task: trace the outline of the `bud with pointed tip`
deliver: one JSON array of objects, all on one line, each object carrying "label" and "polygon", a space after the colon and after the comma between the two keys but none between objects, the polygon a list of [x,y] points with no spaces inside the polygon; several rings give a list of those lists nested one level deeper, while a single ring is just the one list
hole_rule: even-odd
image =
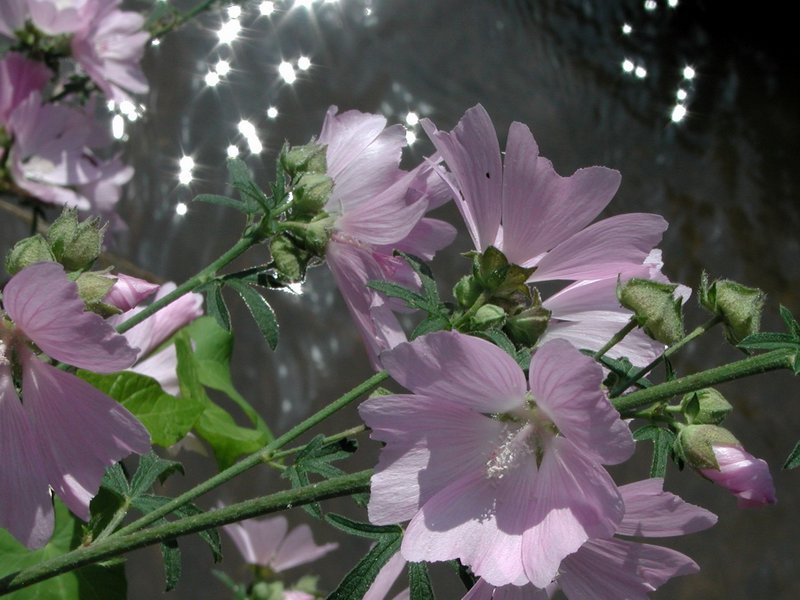
[{"label": "bud with pointed tip", "polygon": [[333,180],[325,174],[317,173],[304,173],[299,179],[293,190],[293,196],[292,213],[294,217],[300,214],[314,215],[321,211],[330,195],[333,188]]},{"label": "bud with pointed tip", "polygon": [[674,294],[679,284],[664,283],[643,279],[633,278],[617,285],[617,295],[621,305],[634,312],[637,323],[648,336],[667,345],[672,345],[685,336],[683,321],[682,308],[683,301],[681,297],[676,298]]},{"label": "bud with pointed tip", "polygon": [[546,329],[550,319],[551,312],[540,306],[535,306],[527,309],[514,316],[509,318],[506,324],[506,329],[514,342],[525,347],[533,347],[539,339]]},{"label": "bud with pointed tip", "polygon": [[759,331],[761,315],[766,295],[760,289],[747,287],[731,280],[717,280],[709,284],[707,275],[703,273],[699,297],[701,305],[708,310],[722,318],[725,328],[725,335],[729,342],[735,345],[742,341],[746,337]]},{"label": "bud with pointed tip", "polygon": [[48,243],[42,235],[37,234],[35,235],[18,241],[11,249],[6,256],[5,263],[5,268],[10,275],[14,275],[27,267],[40,262],[56,262],[56,259],[52,252]]},{"label": "bud with pointed tip", "polygon": [[706,388],[685,395],[683,399],[684,411],[690,424],[702,424],[717,425],[723,422],[726,417],[733,409],[732,405],[715,389],[711,388]]},{"label": "bud with pointed tip", "polygon": [[100,255],[102,250],[102,244],[106,225],[101,223],[99,218],[91,217],[82,221],[78,221],[77,210],[73,208],[65,208],[60,216],[52,223],[47,233],[47,238],[54,256],[68,271],[79,271],[89,268]]},{"label": "bud with pointed tip", "polygon": [[315,143],[312,140],[309,144],[291,147],[286,145],[282,151],[279,159],[282,167],[289,175],[293,176],[303,173],[314,173],[325,174],[327,170],[327,163],[326,159],[327,145]]}]

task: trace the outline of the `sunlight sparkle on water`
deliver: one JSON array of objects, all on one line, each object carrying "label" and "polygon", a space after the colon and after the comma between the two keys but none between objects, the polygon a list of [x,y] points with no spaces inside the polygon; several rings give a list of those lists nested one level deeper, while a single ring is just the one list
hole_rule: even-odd
[{"label": "sunlight sparkle on water", "polygon": [[681,104],[676,104],[673,109],[671,115],[671,120],[676,123],[682,121],[685,117],[687,113],[687,110],[685,106]]},{"label": "sunlight sparkle on water", "polygon": [[231,70],[230,63],[225,60],[219,60],[216,65],[216,71],[220,76],[224,76],[228,74]]},{"label": "sunlight sparkle on water", "polygon": [[633,72],[635,67],[634,63],[630,60],[629,59],[625,59],[622,63],[622,68],[624,72],[629,73]]},{"label": "sunlight sparkle on water", "polygon": [[241,29],[241,23],[236,19],[232,19],[223,24],[217,33],[220,43],[225,44],[231,44],[238,36]]},{"label": "sunlight sparkle on water", "polygon": [[192,173],[187,171],[181,171],[178,176],[179,182],[184,185],[188,185],[193,179]]},{"label": "sunlight sparkle on water", "polygon": [[194,168],[195,164],[194,159],[190,156],[183,156],[179,161],[179,166],[182,171],[190,171]]},{"label": "sunlight sparkle on water", "polygon": [[631,34],[633,30],[631,25],[625,22],[622,26],[622,33],[625,35],[629,35]]},{"label": "sunlight sparkle on water", "polygon": [[406,134],[406,141],[409,146],[414,144],[415,143],[417,139],[416,134],[412,131],[407,129]]},{"label": "sunlight sparkle on water", "polygon": [[206,75],[204,79],[206,85],[210,87],[214,87],[220,83],[220,77],[218,73],[213,71],[209,71]]},{"label": "sunlight sparkle on water", "polygon": [[284,80],[287,84],[291,84],[297,79],[296,74],[294,68],[290,63],[286,61],[282,61],[278,67],[278,71],[280,75]]},{"label": "sunlight sparkle on water", "polygon": [[305,71],[309,69],[311,65],[310,58],[304,56],[300,56],[297,61],[298,69]]},{"label": "sunlight sparkle on water", "polygon": [[679,0],[667,0],[667,3],[670,8],[676,8],[678,5],[679,4]]},{"label": "sunlight sparkle on water", "polygon": [[676,93],[676,96],[677,100],[682,101],[686,99],[688,95],[687,91],[683,89],[678,89]]},{"label": "sunlight sparkle on water", "polygon": [[116,114],[112,119],[111,124],[112,136],[116,139],[122,139],[124,135],[124,119],[122,115]]},{"label": "sunlight sparkle on water", "polygon": [[696,76],[696,72],[694,68],[692,66],[686,65],[683,70],[682,73],[684,79],[688,80],[692,80]]},{"label": "sunlight sparkle on water", "polygon": [[264,1],[260,3],[259,8],[261,15],[268,16],[273,13],[275,9],[274,2],[270,1]]},{"label": "sunlight sparkle on water", "polygon": [[267,117],[271,119],[275,119],[278,115],[279,114],[278,110],[275,106],[271,106],[267,109],[266,113]]},{"label": "sunlight sparkle on water", "polygon": [[176,204],[175,210],[176,214],[180,216],[185,216],[188,211],[188,207],[184,202],[180,202]]},{"label": "sunlight sparkle on water", "polygon": [[313,0],[295,0],[294,5],[294,6],[303,8],[310,9],[312,8]]},{"label": "sunlight sparkle on water", "polygon": [[226,152],[228,157],[230,158],[234,158],[238,157],[240,152],[238,147],[232,144],[227,147]]},{"label": "sunlight sparkle on water", "polygon": [[653,11],[657,8],[657,4],[656,0],[645,0],[644,5],[644,9],[648,11]]},{"label": "sunlight sparkle on water", "polygon": [[241,15],[241,7],[237,5],[232,5],[227,8],[227,13],[230,19],[238,19]]},{"label": "sunlight sparkle on water", "polygon": [[634,73],[637,78],[644,79],[647,75],[647,71],[644,67],[640,65],[635,67]]},{"label": "sunlight sparkle on water", "polygon": [[419,122],[419,116],[414,112],[410,112],[406,114],[405,120],[408,125],[413,126],[417,125]]}]

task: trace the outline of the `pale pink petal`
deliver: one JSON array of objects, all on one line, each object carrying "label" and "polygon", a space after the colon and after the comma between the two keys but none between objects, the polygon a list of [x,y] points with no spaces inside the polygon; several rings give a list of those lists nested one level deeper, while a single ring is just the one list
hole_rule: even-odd
[{"label": "pale pink petal", "polygon": [[618,189],[621,177],[617,171],[600,167],[579,170],[569,177],[561,177],[555,171],[549,160],[538,157],[538,148],[528,127],[516,122],[510,126],[505,155],[503,179],[503,251],[510,262],[521,264],[549,250],[587,226],[608,204]]},{"label": "pale pink petal", "polygon": [[388,254],[395,249],[418,257],[427,260],[432,260],[436,252],[448,246],[454,241],[458,231],[450,224],[440,220],[429,218],[421,218],[412,229],[402,240],[392,244],[392,248],[387,247],[383,250]]},{"label": "pale pink petal", "polygon": [[775,490],[768,464],[762,459],[758,459],[751,455],[742,448],[737,446],[729,446],[713,445],[712,449],[719,465],[719,470],[711,468],[699,470],[703,475],[715,483],[727,489],[739,499],[737,503],[740,508],[751,508],[776,503]]},{"label": "pale pink petal", "polygon": [[28,352],[23,352],[23,394],[32,434],[42,447],[42,453],[46,459],[45,467],[50,485],[74,514],[87,521],[89,517],[89,503],[98,490],[105,469],[133,452],[144,454],[150,450],[150,435],[137,419],[118,403],[85,382],[70,374],[43,363]]},{"label": "pale pink petal", "polygon": [[0,34],[10,37],[14,37],[14,33],[18,30],[23,28],[28,14],[27,0],[3,0],[0,4]]},{"label": "pale pink petal", "polygon": [[406,567],[406,561],[398,550],[385,564],[378,573],[375,579],[361,600],[385,600],[395,582]]},{"label": "pale pink petal", "polygon": [[480,104],[467,111],[451,133],[440,131],[426,118],[421,121],[422,126],[447,164],[457,183],[461,196],[454,201],[461,212],[477,248],[482,251],[494,242],[501,221],[502,171],[499,145],[494,127],[488,114]]},{"label": "pale pink petal", "polygon": [[229,535],[247,563],[266,567],[270,565],[278,548],[285,537],[288,530],[288,520],[282,516],[259,519],[250,519],[236,523],[227,524],[222,527]]},{"label": "pale pink petal", "polygon": [[38,263],[22,270],[9,281],[4,290],[4,301],[5,309],[18,328],[22,330],[43,352],[56,359],[77,367],[103,373],[119,371],[131,366],[136,359],[136,350],[130,347],[124,337],[116,333],[111,325],[94,313],[86,312],[83,301],[79,297],[76,284],[68,280],[61,265],[54,263]]},{"label": "pale pink petal", "polygon": [[548,600],[552,596],[544,589],[537,588],[532,585],[518,586],[510,585],[498,587],[492,585],[480,578],[476,583],[461,600]]},{"label": "pale pink petal", "polygon": [[[355,162],[368,146],[374,142],[386,125],[386,119],[381,115],[360,112],[353,110],[338,114],[337,106],[331,106],[327,111],[319,138],[316,141],[327,146],[326,154],[328,175],[335,179],[351,164]],[[396,165],[400,157],[398,152]]]},{"label": "pale pink petal", "polygon": [[529,374],[530,388],[536,403],[552,420],[562,434],[589,456],[596,456],[603,464],[616,464],[627,460],[634,453],[634,442],[627,424],[622,420],[605,395],[601,387],[604,375],[600,366],[564,340],[552,340],[537,350],[532,361]]},{"label": "pale pink petal", "polygon": [[318,545],[314,542],[310,526],[303,524],[291,530],[281,543],[270,563],[271,568],[277,572],[283,571],[300,565],[312,562],[338,548],[338,543],[331,543]]},{"label": "pale pink petal", "polygon": [[695,562],[683,554],[667,548],[618,540],[593,540],[563,561],[559,582],[569,600],[647,600],[649,594],[673,577],[697,573],[699,569]]},{"label": "pale pink petal", "polygon": [[717,516],[707,510],[683,501],[680,497],[662,490],[663,478],[652,478],[621,486],[619,490],[625,504],[625,515],[617,529],[617,534],[640,537],[666,537],[682,535],[703,530],[713,526],[717,520]]},{"label": "pale pink petal", "polygon": [[103,300],[106,303],[114,306],[123,311],[127,311],[131,309],[153,294],[159,288],[158,284],[154,284],[147,281],[120,273],[113,276],[117,280]]},{"label": "pale pink petal", "polygon": [[[27,59],[24,55],[15,52],[7,53],[0,63],[0,124],[6,124],[12,111],[34,91],[41,91],[52,75],[52,73],[43,63]],[[2,29],[2,11],[0,7],[0,32]]]},{"label": "pale pink petal", "polygon": [[529,503],[531,477],[521,467],[500,478],[490,479],[480,472],[463,478],[444,489],[428,501],[411,521],[406,529],[401,548],[404,557],[410,561],[440,561],[458,558],[478,575],[497,586],[518,581],[524,577],[522,553],[523,529],[527,517],[523,507]]},{"label": "pale pink petal", "polygon": [[408,389],[418,393],[450,399],[482,412],[503,412],[522,406],[526,391],[524,374],[515,361],[501,349],[487,341],[453,332],[436,332],[418,338],[412,342],[400,344],[382,356],[383,365],[396,381]]},{"label": "pale pink petal", "polygon": [[424,503],[444,487],[468,474],[485,471],[492,450],[503,430],[502,424],[446,398],[433,398],[417,395],[391,395],[369,399],[360,405],[359,414],[372,431],[372,438],[386,443],[372,477],[369,510],[370,521],[377,524],[397,523],[410,519]]},{"label": "pale pink petal", "polygon": [[336,221],[335,230],[345,236],[349,236],[367,244],[385,245],[397,243],[408,235],[427,210],[427,204],[424,200],[410,205],[405,204],[402,197],[408,185],[408,177],[404,177],[394,184],[370,197],[370,202],[347,210]]},{"label": "pale pink petal", "polygon": [[313,595],[306,592],[295,590],[285,590],[283,594],[282,600],[314,600],[315,598]]},{"label": "pale pink petal", "polygon": [[605,470],[592,461],[580,450],[562,436],[554,439],[544,454],[534,492],[531,496],[529,522],[535,524],[523,534],[522,557],[525,564],[525,573],[531,583],[540,588],[546,587],[556,575],[564,558],[577,550],[589,539],[609,537],[613,534],[624,513],[624,505],[614,482]]},{"label": "pale pink petal", "polygon": [[329,243],[326,252],[326,258],[334,278],[365,344],[368,356],[374,369],[380,370],[379,354],[405,340],[405,334],[397,319],[385,302],[381,300],[377,292],[367,286],[367,282],[374,279],[379,280],[383,278],[380,268],[367,249],[332,239]]},{"label": "pale pink petal", "polygon": [[166,393],[177,396],[180,392],[179,380],[177,374],[177,353],[174,345],[171,345],[158,352],[138,362],[133,366],[128,369],[129,370],[155,379]]},{"label": "pale pink petal", "polygon": [[572,280],[583,279],[596,279],[612,277],[637,265],[641,265],[650,252],[659,242],[668,225],[660,215],[631,213],[609,218],[598,222],[577,233],[551,250],[539,261],[530,261],[522,266],[537,266],[536,272],[529,278],[530,282],[560,279]]},{"label": "pale pink petal", "polygon": [[0,527],[4,527],[18,540],[29,548],[34,549],[43,546],[52,535],[54,523],[53,509],[48,489],[48,480],[45,471],[45,461],[39,450],[41,442],[29,427],[26,411],[16,394],[9,367],[0,361],[0,454],[4,463],[0,471]]}]

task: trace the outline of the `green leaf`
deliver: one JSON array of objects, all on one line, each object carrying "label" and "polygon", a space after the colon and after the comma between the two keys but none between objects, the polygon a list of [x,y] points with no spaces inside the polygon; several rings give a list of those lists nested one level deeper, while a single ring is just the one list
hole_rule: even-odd
[{"label": "green leaf", "polygon": [[165,592],[169,592],[175,588],[180,578],[182,569],[181,566],[181,554],[179,549],[177,540],[173,539],[160,544],[164,564],[165,584]]},{"label": "green leaf", "polygon": [[429,576],[427,566],[425,562],[412,562],[408,564],[408,569],[410,585],[410,600],[434,600],[435,597]]},{"label": "green leaf", "polygon": [[203,405],[190,397],[177,398],[165,392],[156,380],[140,374],[127,371],[113,374],[100,374],[79,370],[77,375],[93,386],[118,401],[137,418],[147,428],[153,443],[165,447],[170,446],[184,437],[192,427],[203,411]]},{"label": "green leaf", "polygon": [[230,314],[222,294],[222,285],[218,283],[214,283],[206,292],[206,303],[208,314],[216,321],[220,328],[226,331],[231,331]]},{"label": "green leaf", "polygon": [[750,335],[743,339],[737,346],[738,348],[750,351],[755,350],[771,350],[787,348],[800,350],[800,340],[794,338],[791,334],[783,333],[764,332]]},{"label": "green leaf", "polygon": [[383,536],[362,559],[344,578],[335,591],[328,596],[328,600],[361,600],[375,579],[381,569],[386,563],[399,549],[403,535],[399,533]]},{"label": "green leaf", "polygon": [[428,303],[425,297],[403,286],[392,282],[381,280],[371,280],[366,284],[371,288],[382,293],[387,296],[402,299],[409,307],[426,310]]},{"label": "green leaf", "polygon": [[233,334],[221,328],[209,317],[203,317],[196,320],[185,329],[193,341],[193,358],[198,367],[197,372],[200,382],[207,387],[222,392],[237,404],[259,431],[263,431],[267,437],[267,442],[272,441],[273,435],[260,415],[238,391],[233,383],[230,366],[234,342]]},{"label": "green leaf", "polygon": [[229,177],[233,186],[240,194],[243,200],[246,204],[249,212],[255,213],[260,209],[265,213],[269,213],[271,206],[270,200],[253,181],[248,166],[240,159],[234,158],[228,160],[228,167]]},{"label": "green leaf", "polygon": [[653,453],[650,472],[650,477],[665,477],[667,465],[672,448],[675,441],[675,435],[671,430],[653,425],[647,425],[637,430],[632,434],[635,441],[651,440],[653,443]]},{"label": "green leaf", "polygon": [[444,316],[430,316],[417,325],[410,335],[410,339],[412,340],[422,335],[437,331],[449,330],[451,325],[449,319]]},{"label": "green leaf", "polygon": [[800,325],[789,310],[789,309],[782,305],[779,308],[780,315],[786,326],[788,333],[796,340],[800,340]]},{"label": "green leaf", "polygon": [[239,426],[228,412],[211,401],[207,395],[200,379],[198,364],[191,349],[188,332],[184,330],[178,333],[175,337],[178,365],[177,369],[182,396],[201,402],[204,409],[194,426],[196,433],[211,445],[219,466],[223,469],[232,464],[240,455],[254,452],[265,446],[268,435],[264,432]]},{"label": "green leaf", "polygon": [[[15,600],[125,600],[127,588],[123,563],[119,561],[102,565],[91,565],[44,581],[10,594],[4,597]],[[63,554],[80,545],[82,538],[83,522],[73,516],[59,500],[55,498],[55,530],[50,540],[42,549],[30,551],[4,530],[0,528],[0,577],[4,576]]]},{"label": "green leaf", "polygon": [[257,326],[269,345],[271,349],[275,349],[278,342],[278,324],[274,312],[269,304],[262,295],[249,286],[236,280],[227,280],[226,284],[237,292],[244,301],[255,321]]},{"label": "green leaf", "polygon": [[348,534],[371,539],[376,540],[393,537],[397,535],[402,535],[402,528],[396,525],[379,526],[351,520],[341,515],[334,513],[329,513],[325,516],[325,520],[338,529]]},{"label": "green leaf", "polygon": [[148,454],[141,456],[138,468],[131,479],[129,496],[134,497],[141,495],[150,490],[157,480],[162,483],[168,476],[175,472],[184,473],[183,465],[180,462],[163,459],[151,451]]},{"label": "green leaf", "polygon": [[782,468],[785,469],[794,469],[800,466],[800,441],[798,441],[794,448],[787,458]]},{"label": "green leaf", "polygon": [[[293,487],[302,487],[312,483],[308,474],[312,473],[321,475],[325,478],[331,478],[344,474],[342,470],[332,465],[332,461],[343,460],[353,454],[357,448],[357,443],[353,440],[344,439],[333,442],[326,443],[323,435],[318,435],[307,444],[305,448],[298,453],[294,463],[283,472],[282,476],[289,479]],[[319,503],[311,503],[303,506],[306,511],[313,516],[318,518],[322,518],[322,511]]]},{"label": "green leaf", "polygon": [[251,214],[253,212],[252,207],[238,200],[224,196],[212,194],[201,194],[195,197],[193,201],[218,205],[234,209],[247,214]]},{"label": "green leaf", "polygon": [[123,497],[128,497],[130,494],[130,486],[120,463],[116,463],[110,467],[107,468],[101,481],[101,487],[109,490]]}]

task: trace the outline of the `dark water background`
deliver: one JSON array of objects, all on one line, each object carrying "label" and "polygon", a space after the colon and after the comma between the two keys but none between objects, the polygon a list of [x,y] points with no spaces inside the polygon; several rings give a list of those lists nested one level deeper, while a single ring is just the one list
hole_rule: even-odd
[{"label": "dark water background", "polygon": [[[624,183],[606,214],[660,212],[671,224],[662,244],[668,276],[695,288],[702,270],[769,291],[764,328],[778,329],[777,308],[782,303],[800,315],[800,212],[798,208],[800,141],[797,46],[785,3],[680,2],[676,9],[661,0],[650,11],[642,1],[341,0],[259,17],[255,2],[244,9],[242,35],[232,46],[216,45],[222,13],[209,14],[149,50],[144,65],[151,87],[143,117],[127,127],[126,159],[137,168],[120,209],[131,230],[119,240],[119,252],[161,278],[182,280],[234,243],[241,226],[239,216],[207,205],[191,206],[184,217],[174,209],[197,193],[224,193],[226,147],[233,142],[246,149],[236,125],[242,117],[255,124],[265,149],[259,157],[242,152],[262,185],[269,182],[276,153],[285,139],[301,144],[317,133],[328,105],[385,113],[390,122],[402,122],[409,110],[431,118],[442,129],[451,129],[465,109],[480,101],[492,115],[503,144],[510,121],[528,123],[543,153],[563,176],[582,166],[601,164],[621,170]],[[737,511],[733,498],[691,473],[668,472],[666,487],[720,515],[720,522],[713,530],[666,543],[692,556],[702,567],[700,575],[674,580],[653,597],[695,599],[800,598],[797,562],[800,496],[797,473],[778,470],[798,437],[800,381],[782,373],[721,388],[737,409],[728,424],[751,452],[771,463],[780,504],[763,510]],[[282,325],[279,350],[271,354],[240,305],[233,306],[237,336],[235,375],[244,392],[278,434],[370,374],[360,342],[327,270],[315,269],[299,297],[275,292],[270,298]],[[185,575],[171,598],[226,598],[226,590],[213,576],[210,552],[194,538],[182,541]],[[130,598],[143,600],[163,595],[158,548],[137,551],[129,563]],[[682,374],[738,357],[716,331],[679,355],[675,365]],[[218,499],[231,502],[284,488],[286,484],[266,468],[253,471],[200,505],[209,507]],[[318,564],[322,588],[330,590],[366,547],[360,540],[344,539],[340,551]],[[457,254],[470,246],[464,231],[453,247],[434,262],[434,271],[450,284],[462,274],[467,263]],[[164,491],[172,494],[204,478],[209,462],[184,453],[188,474]],[[291,61],[307,55],[313,64],[292,86],[283,83],[276,69],[281,57]],[[642,451],[636,460],[614,473],[622,483],[646,476],[649,457]],[[208,87],[202,78],[220,58],[231,61],[232,70],[217,87]],[[177,184],[178,160],[184,152],[195,159],[194,181],[188,187]],[[221,568],[236,578],[247,577],[235,550],[225,538],[227,557]],[[434,568],[442,598],[459,598],[452,574]],[[352,470],[373,466],[377,450],[365,438]],[[687,91],[687,118],[676,124],[670,119],[679,87]],[[26,233],[24,224],[3,218],[3,246]],[[324,430],[330,433],[358,424],[354,409],[340,415]],[[419,140],[407,154],[410,165],[431,150],[418,128]],[[622,69],[625,58],[647,70],[643,79]],[[315,535],[320,543],[338,538],[331,529],[319,525]],[[694,326],[706,318],[691,303],[687,322]],[[288,512],[292,525],[307,520],[305,512]],[[253,264],[264,258],[255,251],[238,264]],[[437,215],[460,224],[452,207]],[[697,71],[692,82],[682,78],[686,64]],[[350,511],[349,502],[331,502],[332,510]],[[267,106],[278,107],[278,118],[266,117]]]}]

